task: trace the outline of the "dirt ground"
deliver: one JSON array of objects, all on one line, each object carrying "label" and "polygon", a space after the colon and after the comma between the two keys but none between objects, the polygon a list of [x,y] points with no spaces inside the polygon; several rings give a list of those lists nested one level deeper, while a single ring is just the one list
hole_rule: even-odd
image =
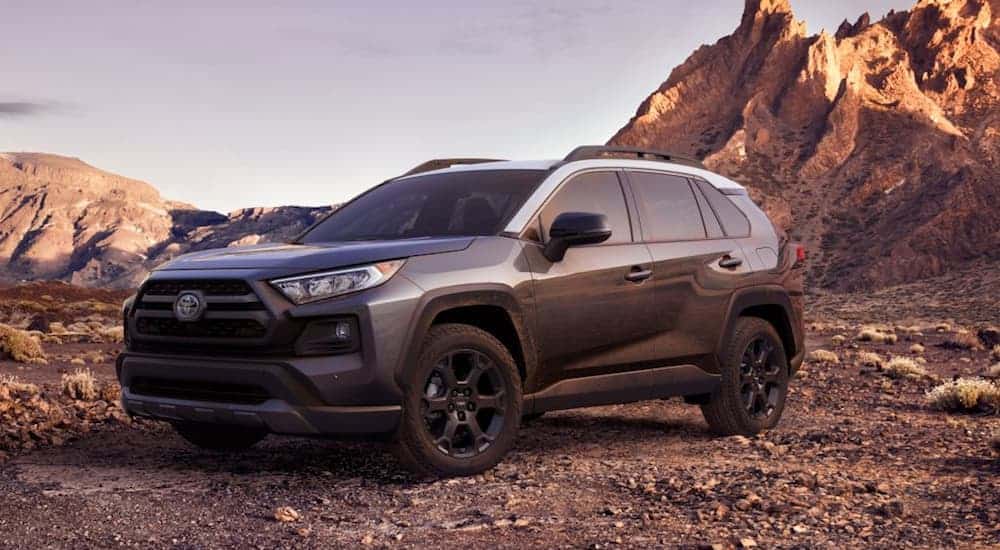
[{"label": "dirt ground", "polygon": [[[500,466],[483,477],[425,482],[413,481],[381,444],[272,437],[249,452],[225,456],[193,449],[161,423],[105,424],[60,446],[42,446],[0,464],[0,547],[23,548],[141,547],[145,548],[288,547],[614,547],[921,547],[1000,548],[1000,461],[989,444],[1000,432],[1000,416],[989,413],[961,415],[932,411],[923,402],[930,380],[892,380],[852,359],[858,350],[914,357],[907,349],[916,341],[924,343],[928,369],[943,378],[979,374],[993,362],[987,350],[965,351],[937,347],[949,334],[930,333],[891,345],[854,342],[854,332],[832,323],[813,326],[808,342],[811,349],[824,348],[839,354],[841,365],[807,364],[794,386],[780,427],[756,438],[712,438],[697,408],[675,400],[551,413],[523,428],[516,448]],[[0,371],[51,389],[61,374],[74,368],[65,359],[99,348],[109,360],[90,367],[102,380],[113,380],[112,345],[67,344],[46,346],[51,364],[26,366],[0,361]],[[289,523],[274,520],[276,508],[290,505],[301,517]],[[834,333],[849,337],[843,346],[829,342]]]}]

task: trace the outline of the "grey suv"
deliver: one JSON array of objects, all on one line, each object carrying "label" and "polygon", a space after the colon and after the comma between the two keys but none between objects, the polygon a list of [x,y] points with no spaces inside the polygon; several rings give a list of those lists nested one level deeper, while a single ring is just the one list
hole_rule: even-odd
[{"label": "grey suv", "polygon": [[125,305],[126,347],[117,366],[127,412],[170,421],[189,442],[210,449],[236,449],[251,446],[269,433],[320,436],[378,434],[390,437],[403,462],[419,473],[438,476],[477,474],[495,465],[513,445],[520,424],[547,411],[680,396],[701,407],[711,429],[723,434],[751,434],[775,426],[784,407],[789,381],[803,359],[801,247],[786,240],[738,184],[705,169],[698,161],[660,152],[587,145],[558,161],[515,162],[462,159],[428,162],[357,197],[289,243],[203,251],[180,256],[155,270]]}]

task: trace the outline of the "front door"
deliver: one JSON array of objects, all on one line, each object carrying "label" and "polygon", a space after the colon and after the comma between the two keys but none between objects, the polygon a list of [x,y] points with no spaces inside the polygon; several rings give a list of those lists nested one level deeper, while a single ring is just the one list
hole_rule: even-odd
[{"label": "front door", "polygon": [[541,243],[526,247],[534,285],[537,316],[537,342],[541,364],[540,381],[543,386],[562,379],[640,368],[654,357],[653,339],[657,315],[651,282],[655,276],[649,251],[634,232],[619,175],[613,171],[596,171],[575,175],[561,187],[542,210],[538,219],[540,240],[545,243],[552,220],[564,212],[586,212],[606,214],[612,230],[612,236],[603,243],[569,248],[560,262],[551,262],[543,256]]}]

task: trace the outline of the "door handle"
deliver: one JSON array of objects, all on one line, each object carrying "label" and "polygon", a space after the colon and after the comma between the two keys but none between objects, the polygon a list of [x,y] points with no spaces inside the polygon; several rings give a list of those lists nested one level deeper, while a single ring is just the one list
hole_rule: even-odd
[{"label": "door handle", "polygon": [[633,266],[630,271],[630,272],[625,275],[625,279],[631,282],[639,283],[651,277],[652,273],[653,273],[651,269],[647,269],[640,266]]},{"label": "door handle", "polygon": [[743,263],[742,259],[738,257],[733,257],[729,255],[725,255],[718,263],[720,267],[727,268],[735,268],[739,266]]}]

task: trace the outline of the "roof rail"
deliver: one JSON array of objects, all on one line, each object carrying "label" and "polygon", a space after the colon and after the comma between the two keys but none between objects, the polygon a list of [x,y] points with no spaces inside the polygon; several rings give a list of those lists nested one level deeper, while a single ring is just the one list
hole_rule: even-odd
[{"label": "roof rail", "polygon": [[474,158],[447,158],[443,159],[435,159],[429,160],[413,168],[399,177],[409,176],[421,173],[447,168],[454,165],[487,163],[492,162],[500,162],[500,159]]},{"label": "roof rail", "polygon": [[669,162],[704,168],[702,161],[693,157],[662,151],[635,148],[611,146],[589,145],[587,146],[580,146],[571,151],[563,160],[563,162],[602,158],[617,155],[629,155],[641,160],[649,160]]}]

